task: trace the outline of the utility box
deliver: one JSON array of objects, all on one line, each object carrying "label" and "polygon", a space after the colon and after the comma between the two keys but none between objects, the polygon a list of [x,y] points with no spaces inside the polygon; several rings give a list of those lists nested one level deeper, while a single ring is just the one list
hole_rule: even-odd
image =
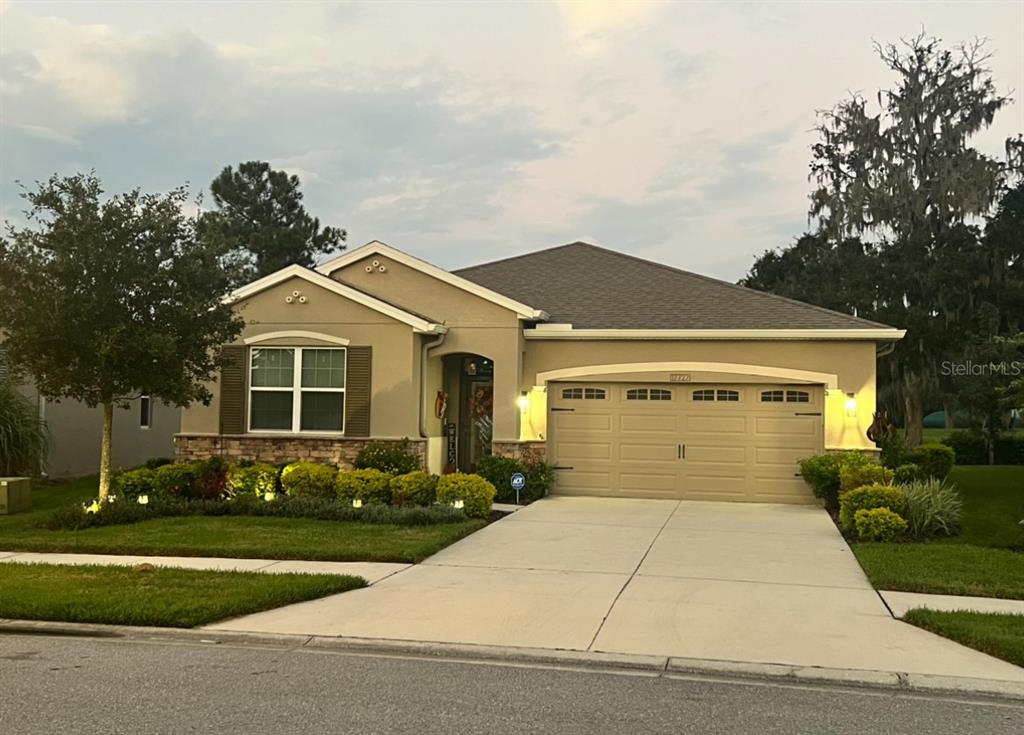
[{"label": "utility box", "polygon": [[0,515],[8,515],[31,510],[31,479],[26,477],[0,477]]}]

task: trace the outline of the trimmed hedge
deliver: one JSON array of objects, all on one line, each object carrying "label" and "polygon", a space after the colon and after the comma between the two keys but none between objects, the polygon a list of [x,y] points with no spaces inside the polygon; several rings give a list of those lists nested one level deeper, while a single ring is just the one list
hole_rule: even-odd
[{"label": "trimmed hedge", "polygon": [[907,499],[900,488],[889,485],[870,485],[857,488],[843,493],[840,497],[840,509],[839,513],[840,523],[843,529],[848,532],[853,532],[855,528],[855,516],[858,511],[879,508],[887,508],[902,517],[907,511]]},{"label": "trimmed hedge", "polygon": [[891,542],[900,537],[907,529],[907,521],[899,515],[886,507],[877,507],[875,508],[858,510],[854,517],[854,523],[857,535],[862,541],[885,542]]},{"label": "trimmed hedge", "polygon": [[867,456],[860,452],[852,451],[844,451],[813,456],[799,461],[800,473],[804,480],[812,489],[816,497],[823,498],[829,508],[835,509],[838,505],[838,498],[841,486],[841,471],[843,467],[864,467],[873,463]]},{"label": "trimmed hedge", "polygon": [[296,462],[286,466],[282,471],[280,480],[282,488],[286,494],[294,496],[306,496],[330,498],[337,494],[336,485],[338,470],[333,466],[307,462]]},{"label": "trimmed hedge", "polygon": [[278,492],[280,469],[268,463],[246,464],[239,463],[229,467],[228,471],[227,494],[231,496],[240,495],[253,495],[261,497],[268,493]]},{"label": "trimmed hedge", "polygon": [[520,502],[529,503],[548,495],[554,484],[555,478],[554,467],[542,461],[539,456],[532,461],[524,462],[514,458],[491,455],[479,459],[475,472],[492,484],[496,490],[496,502],[515,503],[516,493],[511,487],[511,477],[517,473],[522,473],[526,481],[525,487],[519,493]]},{"label": "trimmed hedge", "polygon": [[441,476],[438,482],[437,489],[437,499],[439,503],[451,505],[458,500],[463,500],[466,516],[476,518],[487,518],[490,514],[491,508],[496,492],[495,486],[478,475],[458,473]]},{"label": "trimmed hedge", "polygon": [[957,430],[942,438],[941,443],[953,449],[958,463],[962,465],[984,465],[988,463],[987,449],[985,439],[977,432],[966,430]]},{"label": "trimmed hedge", "polygon": [[397,476],[390,480],[391,498],[392,503],[398,507],[410,505],[426,506],[435,503],[438,477],[422,470],[419,470]]},{"label": "trimmed hedge", "polygon": [[956,459],[956,452],[950,447],[940,443],[926,443],[919,446],[907,453],[906,458],[907,462],[918,465],[926,476],[941,480],[946,478],[954,467]]},{"label": "trimmed hedge", "polygon": [[869,463],[867,464],[849,464],[840,466],[840,493],[868,485],[889,485],[893,483],[894,472],[880,464]]},{"label": "trimmed hedge", "polygon": [[371,442],[358,452],[353,464],[355,469],[375,469],[393,475],[406,474],[421,468],[421,461],[419,456],[410,449],[410,444],[406,439],[399,443]]},{"label": "trimmed hedge", "polygon": [[386,505],[391,502],[391,475],[378,469],[366,468],[340,472],[336,476],[336,487],[337,497],[342,500],[351,501],[358,498],[364,503],[381,503]]},{"label": "trimmed hedge", "polygon": [[377,504],[368,505],[357,510],[348,503],[334,499],[280,495],[270,502],[248,494],[224,500],[186,500],[180,497],[155,497],[145,505],[123,500],[104,503],[96,513],[87,512],[84,505],[71,505],[58,508],[46,524],[48,528],[58,530],[78,530],[92,527],[133,523],[165,517],[194,516],[251,516],[309,518],[317,520],[410,526],[463,522],[468,516],[462,511],[449,506],[411,507],[398,508]]}]

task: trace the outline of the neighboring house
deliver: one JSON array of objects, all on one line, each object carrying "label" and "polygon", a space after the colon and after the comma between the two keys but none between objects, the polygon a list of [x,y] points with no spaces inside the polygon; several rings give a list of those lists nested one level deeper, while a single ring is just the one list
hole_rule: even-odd
[{"label": "neighboring house", "polygon": [[[99,469],[103,419],[101,407],[91,408],[78,401],[65,399],[58,401],[43,398],[30,383],[19,390],[36,403],[41,417],[46,420],[50,435],[50,449],[44,472],[49,477],[70,477],[96,473]],[[114,415],[112,446],[112,461],[114,468],[128,468],[140,465],[152,457],[174,457],[174,435],[179,429],[181,409],[145,398],[133,400],[127,408],[115,408]]]},{"label": "neighboring house", "polygon": [[367,440],[409,440],[431,471],[471,471],[488,452],[517,457],[532,449],[557,466],[557,492],[617,496],[792,502],[812,500],[797,472],[797,459],[831,449],[875,450],[866,435],[875,405],[876,354],[904,335],[900,330],[579,242],[451,272],[375,241],[314,269],[291,266],[240,288],[230,296],[247,322],[242,337],[226,349],[232,360],[213,389],[213,403],[184,410],[176,442],[178,458],[241,457],[278,462],[299,459],[348,464]]}]

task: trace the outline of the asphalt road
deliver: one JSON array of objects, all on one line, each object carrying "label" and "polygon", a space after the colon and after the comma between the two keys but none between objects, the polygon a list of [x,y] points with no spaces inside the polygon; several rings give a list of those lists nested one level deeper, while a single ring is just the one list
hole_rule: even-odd
[{"label": "asphalt road", "polygon": [[675,733],[837,733],[1018,734],[1024,731],[1024,703],[915,695],[892,692],[691,677],[356,654],[336,651],[0,634],[0,732],[4,735],[118,733],[246,733],[446,733]]}]

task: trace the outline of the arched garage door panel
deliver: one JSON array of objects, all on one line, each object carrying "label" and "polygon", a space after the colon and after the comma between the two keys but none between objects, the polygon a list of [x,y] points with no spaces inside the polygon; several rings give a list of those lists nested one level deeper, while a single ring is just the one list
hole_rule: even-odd
[{"label": "arched garage door panel", "polygon": [[554,383],[549,385],[549,451],[558,469],[557,493],[630,497],[812,503],[812,495],[798,474],[797,460],[823,450],[822,386],[787,385]]}]

